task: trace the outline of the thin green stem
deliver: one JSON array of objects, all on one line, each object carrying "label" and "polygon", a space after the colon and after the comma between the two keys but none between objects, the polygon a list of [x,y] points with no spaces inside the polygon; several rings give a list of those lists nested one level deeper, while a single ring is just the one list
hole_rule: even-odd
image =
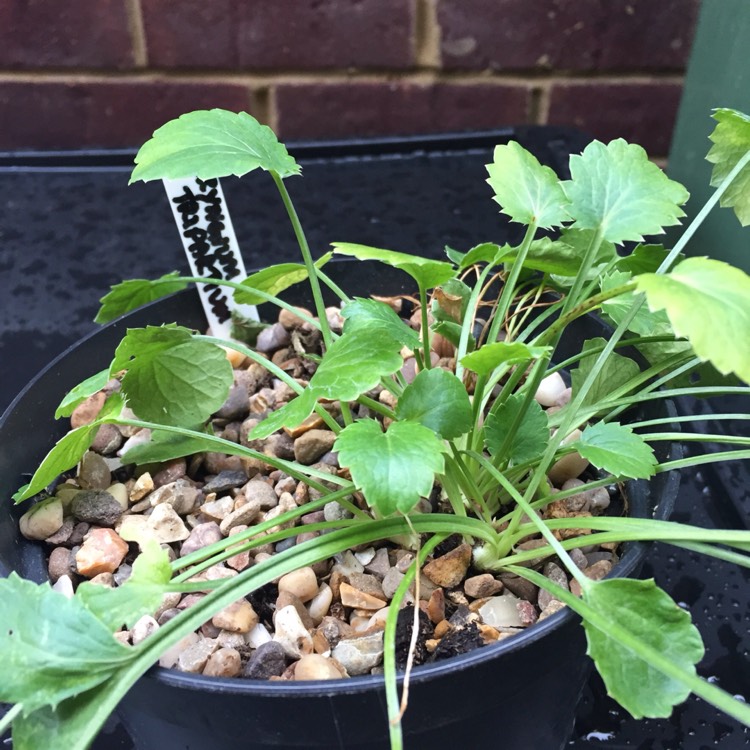
[{"label": "thin green stem", "polygon": [[420,284],[419,287],[419,292],[421,311],[421,326],[423,353],[424,360],[421,366],[425,369],[431,369],[431,358],[430,335],[427,299],[426,289]]},{"label": "thin green stem", "polygon": [[480,274],[473,288],[467,304],[465,316],[462,322],[461,332],[458,346],[456,354],[456,377],[463,381],[464,368],[461,361],[466,354],[468,346],[469,338],[472,334],[479,303],[481,298],[482,290],[487,277],[492,269],[491,264],[487,264]]},{"label": "thin green stem", "polygon": [[0,738],[4,734],[11,725],[14,719],[24,710],[24,703],[17,703],[10,708],[7,712],[0,720]]},{"label": "thin green stem", "polygon": [[308,274],[313,298],[316,310],[320,323],[320,328],[326,349],[330,348],[333,339],[328,322],[318,276],[318,271],[314,264],[306,237],[291,199],[283,180],[277,172],[271,171],[270,173],[276,185],[293,228]]}]

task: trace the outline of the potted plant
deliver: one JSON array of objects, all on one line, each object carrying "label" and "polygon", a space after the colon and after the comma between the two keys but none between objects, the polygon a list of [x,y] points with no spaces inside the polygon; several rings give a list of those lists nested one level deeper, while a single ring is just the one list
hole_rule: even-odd
[{"label": "potted plant", "polygon": [[[643,239],[679,222],[688,195],[632,144],[594,142],[571,160],[571,180],[563,182],[516,143],[497,147],[488,180],[504,213],[528,228],[519,248],[486,243],[437,261],[361,245],[334,243],[334,252],[405,273],[414,292],[380,299],[350,297],[324,259],[314,262],[284,182],[300,170],[272,132],[249,116],[216,110],[188,114],[160,128],[139,153],[132,179],[239,176],[257,167],[269,172],[279,190],[302,253],[303,264],[271,266],[230,287],[239,303],[274,302],[281,310],[279,322],[261,332],[255,348],[172,324],[127,329],[109,367],[71,390],[57,410],[75,421],[14,499],[38,501],[19,520],[25,537],[71,542],[77,521],[90,524],[69,572],[88,578],[70,597],[12,574],[0,583],[0,653],[11,667],[0,698],[14,704],[3,725],[13,722],[15,747],[87,747],[121,698],[142,709],[161,694],[164,725],[175,725],[167,746],[211,747],[198,733],[202,723],[219,747],[237,713],[283,710],[274,727],[250,718],[255,746],[300,746],[300,728],[284,736],[289,719],[330,725],[332,741],[312,734],[306,746],[379,747],[386,728],[366,725],[379,691],[385,689],[391,747],[403,747],[400,715],[418,713],[434,737],[451,735],[449,714],[463,693],[470,707],[504,704],[503,737],[518,723],[546,726],[545,720],[516,718],[531,701],[556,697],[540,686],[529,696],[520,682],[533,649],[579,676],[585,668],[571,610],[582,618],[588,649],[612,696],[635,716],[663,716],[692,691],[748,724],[748,706],[695,675],[703,644],[688,615],[651,581],[607,576],[622,543],[658,539],[747,565],[748,532],[697,529],[663,520],[670,501],[649,497],[643,481],[707,460],[669,456],[662,446],[708,435],[676,434],[673,410],[637,411],[676,396],[748,391],[727,378],[750,379],[746,340],[750,331],[750,279],[736,268],[705,258],[682,259],[681,251],[708,211],[720,200],[748,222],[750,118],[719,109],[712,151],[716,193],[670,252]],[[279,681],[254,686],[252,710],[225,679],[168,672],[133,684],[161,657],[165,664],[194,645],[182,669],[219,676],[242,664],[240,640],[255,647],[244,674],[257,678],[257,653],[276,651]],[[124,282],[104,298],[99,320],[109,320],[203,278],[169,276]],[[310,285],[314,314],[278,296],[305,279]],[[494,644],[410,674],[411,664],[490,642]],[[90,450],[93,443],[107,456],[124,433],[131,436],[121,459],[105,459]],[[273,639],[254,630],[275,605]],[[564,743],[566,722],[550,708],[559,734],[545,746]],[[747,458],[742,439],[739,449],[711,455],[710,460]],[[612,496],[637,511],[605,514]],[[321,284],[339,298],[339,307],[326,309]],[[506,655],[497,678],[485,667],[498,654]],[[444,678],[424,704],[429,674]],[[344,679],[377,667],[381,651],[384,674]],[[591,311],[599,311],[615,329],[590,321]],[[334,601],[340,623],[322,622]],[[190,720],[207,701],[214,716]],[[123,574],[129,542],[139,553]],[[622,243],[639,243],[626,255],[615,250]],[[203,689],[185,711],[186,694]],[[334,694],[340,705],[320,715]],[[559,704],[575,703],[577,687]]]}]

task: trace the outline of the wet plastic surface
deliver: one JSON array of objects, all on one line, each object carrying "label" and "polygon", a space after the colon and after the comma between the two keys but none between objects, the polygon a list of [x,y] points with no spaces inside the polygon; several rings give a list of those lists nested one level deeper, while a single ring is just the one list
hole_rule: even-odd
[{"label": "wet plastic surface", "polygon": [[[128,186],[125,166],[91,171],[93,162],[49,172],[38,159],[28,159],[25,168],[13,168],[0,156],[0,387],[0,409],[4,408],[35,372],[76,339],[95,328],[96,299],[122,277],[150,277],[186,266],[164,191],[159,184]],[[483,166],[491,157],[490,140],[441,140],[416,145],[394,142],[343,149],[301,151],[305,179],[288,182],[315,253],[322,254],[330,240],[355,241],[441,257],[445,243],[463,251],[479,241],[518,241],[520,228],[510,228],[491,200]],[[750,589],[748,572],[657,544],[649,554],[646,570],[692,612],[708,648],[698,671],[731,692],[750,697]],[[750,747],[749,731],[692,697],[670,719],[635,722],[607,698],[599,681],[592,677],[579,710],[571,748],[638,748],[644,750],[695,750]],[[247,267],[296,258],[296,245],[268,176],[254,173],[242,179],[223,182]],[[747,470],[731,466],[723,470],[684,477],[676,518],[698,524],[747,527]],[[547,163],[559,167],[566,151],[580,149],[585,141],[562,131],[525,131],[515,136]],[[96,745],[97,750],[131,749],[132,742],[114,721]]]}]

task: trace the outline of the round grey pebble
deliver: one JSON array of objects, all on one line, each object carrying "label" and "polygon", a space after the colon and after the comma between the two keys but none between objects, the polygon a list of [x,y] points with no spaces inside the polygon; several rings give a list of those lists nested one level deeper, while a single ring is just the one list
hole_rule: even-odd
[{"label": "round grey pebble", "polygon": [[119,503],[109,492],[98,490],[89,490],[78,493],[72,501],[71,508],[73,515],[81,521],[105,527],[113,527],[122,515],[123,510]]}]

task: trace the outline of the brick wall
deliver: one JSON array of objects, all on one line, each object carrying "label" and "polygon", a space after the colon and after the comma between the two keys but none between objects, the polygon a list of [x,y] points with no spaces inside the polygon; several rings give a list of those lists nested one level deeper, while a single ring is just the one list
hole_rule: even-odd
[{"label": "brick wall", "polygon": [[490,128],[508,124],[543,123],[576,125],[603,139],[622,136],[642,144],[655,156],[666,156],[700,0],[204,0],[4,0],[0,4],[0,149],[137,146],[161,123],[190,109],[216,107],[249,111],[288,139],[388,135]]}]

